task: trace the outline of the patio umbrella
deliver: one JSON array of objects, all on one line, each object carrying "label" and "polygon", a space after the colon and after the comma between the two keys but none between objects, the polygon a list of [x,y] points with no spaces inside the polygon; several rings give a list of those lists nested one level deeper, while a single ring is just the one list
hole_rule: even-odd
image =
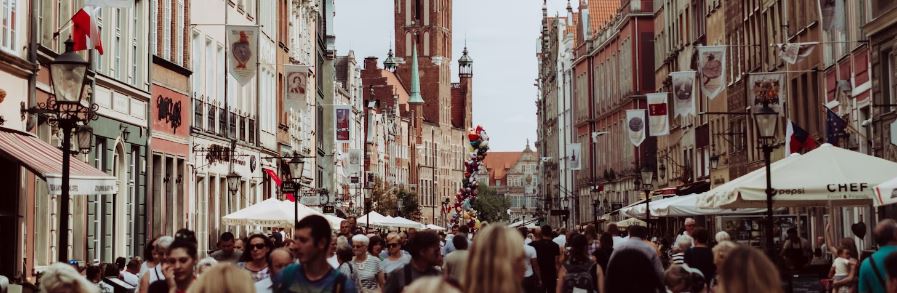
[{"label": "patio umbrella", "polygon": [[631,226],[646,226],[646,222],[636,218],[628,218],[628,219],[620,221],[616,223],[618,227],[623,228],[625,228]]},{"label": "patio umbrella", "polygon": [[426,229],[430,230],[441,231],[446,229],[443,227],[431,224],[427,224],[426,227]]},{"label": "patio umbrella", "polygon": [[[744,182],[750,179],[759,177],[765,179],[765,168],[759,168],[749,173],[718,186],[698,195],[697,206],[703,208],[718,208],[718,201],[734,190]],[[769,166],[774,175],[777,170],[790,163],[801,156],[800,154],[796,153],[782,159],[774,162]]]},{"label": "patio umbrella", "polygon": [[[824,206],[829,204],[841,206],[870,204],[874,196],[873,187],[897,176],[897,163],[833,146],[829,144],[824,145],[795,159],[779,168],[772,170],[772,188],[776,190],[773,205],[779,207]],[[766,207],[765,175],[745,179],[732,191],[717,199],[716,206],[727,208]]]},{"label": "patio umbrella", "polygon": [[651,210],[652,216],[663,217],[680,217],[689,216],[712,215],[752,214],[765,212],[766,208],[750,208],[734,209],[712,208],[701,208],[696,205],[699,197],[699,194],[689,194],[691,195],[677,196],[662,199],[651,203]]},{"label": "patio umbrella", "polygon": [[387,217],[375,211],[371,211],[370,213],[361,217],[357,218],[358,225],[366,225],[369,223],[373,226],[385,226],[382,224],[388,223]]},{"label": "patio umbrella", "polygon": [[266,200],[227,215],[222,218],[222,222],[227,225],[255,225],[269,227],[287,227],[291,226],[294,219],[294,212],[290,209],[286,209],[281,201],[275,198],[270,198]]},{"label": "patio umbrella", "polygon": [[385,226],[399,228],[410,228],[421,229],[425,228],[425,225],[402,217],[387,217],[388,220]]},{"label": "patio umbrella", "polygon": [[874,196],[876,206],[886,205],[890,204],[897,203],[897,178],[894,178],[875,187],[875,198]]}]

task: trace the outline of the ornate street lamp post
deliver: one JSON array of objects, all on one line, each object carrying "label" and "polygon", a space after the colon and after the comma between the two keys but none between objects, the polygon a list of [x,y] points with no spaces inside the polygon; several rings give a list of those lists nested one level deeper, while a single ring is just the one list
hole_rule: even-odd
[{"label": "ornate street lamp post", "polygon": [[643,185],[643,190],[645,191],[646,203],[646,224],[650,230],[650,223],[651,213],[650,209],[651,195],[651,190],[653,187],[653,180],[654,172],[648,167],[646,166],[640,171],[641,181]]},{"label": "ornate street lamp post", "polygon": [[766,187],[765,192],[767,197],[766,226],[766,246],[768,257],[773,258],[775,254],[775,250],[773,238],[774,229],[772,204],[775,193],[771,186],[771,172],[770,168],[771,162],[771,154],[775,141],[775,137],[778,126],[779,114],[773,109],[764,103],[763,107],[758,110],[754,113],[755,120],[758,136],[758,141],[764,154],[766,175]]},{"label": "ornate street lamp post", "polygon": [[298,221],[299,199],[298,192],[301,186],[300,182],[303,175],[305,161],[297,153],[287,164],[290,171],[290,184],[296,186],[294,194],[294,225],[298,224],[299,220]]},{"label": "ornate street lamp post", "polygon": [[49,98],[46,103],[40,103],[31,108],[25,108],[23,102],[21,112],[23,119],[26,114],[38,114],[48,116],[49,125],[58,126],[63,133],[62,149],[63,153],[62,168],[62,175],[60,204],[58,261],[68,262],[68,241],[70,186],[70,165],[72,132],[76,131],[76,141],[78,145],[78,152],[85,154],[89,153],[91,149],[91,142],[93,135],[91,126],[86,125],[91,121],[97,119],[98,105],[83,100],[84,86],[90,64],[73,50],[73,42],[70,37],[65,43],[65,51],[54,59],[49,65],[51,79],[54,92],[54,96]]}]

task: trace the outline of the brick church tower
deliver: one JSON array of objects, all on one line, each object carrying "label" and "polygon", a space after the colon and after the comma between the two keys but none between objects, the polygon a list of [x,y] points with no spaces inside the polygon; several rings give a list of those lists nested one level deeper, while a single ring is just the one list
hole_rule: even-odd
[{"label": "brick church tower", "polygon": [[395,40],[396,54],[399,65],[395,72],[404,85],[411,85],[411,58],[414,44],[417,44],[421,96],[425,102],[423,106],[423,117],[425,121],[443,126],[453,126],[451,73],[452,13],[452,0],[397,0],[395,10]]}]

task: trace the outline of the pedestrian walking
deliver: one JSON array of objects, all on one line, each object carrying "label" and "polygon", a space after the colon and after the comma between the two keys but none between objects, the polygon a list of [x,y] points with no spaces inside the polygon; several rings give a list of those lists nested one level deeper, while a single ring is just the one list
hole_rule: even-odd
[{"label": "pedestrian walking", "polygon": [[158,261],[155,257],[155,243],[158,241],[159,237],[153,237],[146,245],[143,250],[143,260],[139,271],[137,275],[140,279],[148,271],[153,268],[157,265]]},{"label": "pedestrian walking", "polygon": [[254,282],[258,282],[269,277],[269,254],[274,249],[274,245],[270,239],[264,234],[254,234],[249,237],[247,250],[246,248],[243,253],[237,266],[248,271],[250,274]]},{"label": "pedestrian walking", "polygon": [[560,269],[558,273],[558,279],[560,282],[557,286],[557,293],[568,293],[573,292],[582,293],[605,292],[603,288],[604,284],[604,273],[601,268],[597,263],[589,258],[588,249],[589,245],[587,237],[581,234],[573,234],[569,240],[570,251],[569,256]]},{"label": "pedestrian walking", "polygon": [[257,293],[269,293],[274,291],[274,284],[279,283],[279,275],[283,270],[286,267],[294,262],[294,258],[291,251],[286,248],[276,248],[269,254],[270,262],[270,272],[269,277],[261,281],[255,283],[255,289]]},{"label": "pedestrian walking", "polygon": [[92,284],[73,267],[68,264],[59,262],[51,265],[43,272],[39,281],[40,292],[47,293],[99,293],[99,288]]},{"label": "pedestrian walking", "polygon": [[275,284],[275,292],[289,292],[294,293],[317,292],[352,293],[356,292],[355,284],[346,276],[340,273],[327,263],[327,254],[332,242],[329,222],[323,217],[318,215],[311,215],[304,218],[297,223],[293,234],[296,252],[299,263],[288,266],[281,273],[281,281]]},{"label": "pedestrian walking", "polygon": [[368,253],[373,256],[382,259],[380,256],[384,250],[385,246],[385,242],[381,236],[377,235],[373,235],[369,237]]},{"label": "pedestrian walking", "polygon": [[[525,243],[525,240],[523,245],[524,253],[524,261],[525,271],[522,285],[525,293],[534,293],[539,292],[542,284],[540,278],[537,254],[535,248]],[[526,238],[528,231],[525,227],[519,227],[518,230],[522,238]]]},{"label": "pedestrian walking", "polygon": [[586,237],[588,241],[588,255],[592,255],[599,246],[599,235],[596,228],[594,224],[586,225],[583,233]]},{"label": "pedestrian walking", "polygon": [[779,293],[783,292],[780,275],[778,270],[774,264],[759,250],[748,246],[738,246],[730,252],[722,264],[720,268],[716,286],[714,292],[737,293],[747,293],[758,292]]},{"label": "pedestrian walking", "polygon": [[361,286],[358,275],[358,271],[352,260],[354,259],[355,253],[352,245],[347,238],[343,236],[337,237],[336,252],[337,259],[339,263],[337,270],[350,279],[358,290],[361,291]]},{"label": "pedestrian walking", "polygon": [[897,253],[892,253],[886,257],[885,262],[885,267],[886,273],[888,277],[886,284],[886,292],[891,293],[897,293]]},{"label": "pedestrian walking", "polygon": [[779,255],[784,258],[787,266],[790,270],[794,272],[802,270],[810,261],[812,257],[812,248],[808,240],[799,236],[796,228],[789,228],[787,231],[787,236]]},{"label": "pedestrian walking", "polygon": [[186,239],[176,239],[170,246],[166,258],[166,262],[163,268],[165,279],[156,281],[150,284],[150,288],[158,286],[163,287],[170,292],[185,292],[195,280],[195,273],[194,269],[197,262],[197,248],[194,242]]},{"label": "pedestrian walking", "polygon": [[133,258],[128,261],[125,267],[125,270],[121,272],[119,277],[126,283],[134,287],[138,286],[139,280],[138,276],[141,264],[139,260]]},{"label": "pedestrian walking", "polygon": [[873,234],[879,247],[877,251],[861,262],[859,273],[858,288],[858,292],[863,293],[881,293],[886,292],[887,285],[886,283],[887,277],[884,272],[885,265],[884,261],[888,256],[897,251],[897,222],[891,219],[886,219],[879,222],[873,230]]},{"label": "pedestrian walking", "polygon": [[234,249],[239,251],[241,252],[240,255],[242,255],[242,251],[243,251],[245,247],[246,239],[240,238],[236,238],[234,241]]},{"label": "pedestrian walking", "polygon": [[402,240],[398,233],[389,233],[386,238],[386,247],[387,245],[386,255],[382,259],[382,269],[385,275],[393,271],[407,264],[411,261],[411,255],[402,249]]},{"label": "pedestrian walking", "polygon": [[469,233],[469,227],[465,225],[459,226],[457,224],[452,226],[452,233],[446,237],[447,241],[442,251],[442,255],[447,255],[456,249],[453,244],[451,239],[459,235],[463,235],[465,239]]},{"label": "pedestrian walking", "polygon": [[444,257],[443,272],[446,277],[463,284],[463,277],[466,270],[468,259],[468,242],[464,233],[458,234],[452,238],[452,243],[455,249]]},{"label": "pedestrian walking", "polygon": [[684,256],[684,260],[686,264],[701,271],[706,280],[714,280],[716,272],[716,267],[714,264],[714,258],[712,250],[708,247],[709,233],[704,227],[695,227],[691,233],[691,237],[693,238],[693,243],[692,247],[685,250]]},{"label": "pedestrian walking", "polygon": [[524,272],[525,254],[523,248],[523,239],[518,232],[501,224],[492,224],[478,231],[470,250],[467,269],[464,275],[462,286],[464,293],[497,292],[522,292],[521,288]]},{"label": "pedestrian walking", "polygon": [[720,231],[716,233],[714,237],[716,243],[720,243],[724,241],[730,241],[731,238],[728,232],[724,231]]},{"label": "pedestrian walking", "polygon": [[219,262],[213,258],[211,257],[207,257],[202,259],[201,259],[197,262],[196,269],[197,275],[200,275],[213,266],[218,264]]},{"label": "pedestrian walking", "polygon": [[671,251],[672,253],[670,257],[671,265],[680,265],[685,264],[685,251],[692,247],[693,241],[692,237],[685,235],[676,238],[676,241],[672,247]]},{"label": "pedestrian walking", "polygon": [[558,279],[557,270],[561,263],[560,261],[561,247],[552,241],[552,227],[549,225],[544,225],[539,229],[540,239],[534,241],[529,245],[535,248],[537,256],[537,261],[539,269],[540,277],[544,291],[550,293],[556,291],[557,277]]},{"label": "pedestrian walking", "polygon": [[612,254],[614,249],[613,237],[611,233],[606,232],[601,234],[598,241],[599,245],[598,249],[593,252],[592,254],[594,258],[597,263],[602,269],[602,271],[606,273],[607,269],[607,265]]},{"label": "pedestrian walking", "polygon": [[664,279],[664,284],[670,293],[698,293],[707,292],[706,283],[703,275],[700,271],[685,264],[670,265],[670,268],[666,271]]},{"label": "pedestrian walking", "polygon": [[225,232],[220,235],[217,244],[216,242],[217,250],[211,253],[210,256],[216,260],[220,262],[225,262],[237,263],[244,251],[235,249],[235,238],[232,232]]},{"label": "pedestrian walking", "polygon": [[620,236],[620,231],[618,227],[615,223],[610,223],[607,228],[609,229],[606,231],[612,235],[613,243],[613,248],[615,249],[619,248],[619,245],[625,240],[624,238]]},{"label": "pedestrian walking", "polygon": [[832,241],[834,232],[831,223],[827,223],[825,229],[824,238],[825,242],[824,246],[831,251],[822,252],[827,255],[830,253],[837,258],[832,261],[829,277],[832,281],[833,292],[840,293],[846,293],[854,291],[857,275],[858,260],[856,258],[856,250],[851,239],[846,239],[849,245],[834,245]]},{"label": "pedestrian walking", "polygon": [[402,289],[420,277],[439,275],[440,273],[435,267],[440,265],[441,257],[439,249],[439,240],[437,234],[432,231],[418,232],[408,240],[408,246],[412,258],[410,262],[402,267],[394,270],[388,274],[384,292],[387,293],[400,293]]},{"label": "pedestrian walking", "polygon": [[253,292],[254,288],[254,283],[249,273],[245,270],[238,267],[232,263],[228,262],[224,262],[215,265],[200,276],[186,292],[189,293],[217,293],[240,292]]},{"label": "pedestrian walking", "polygon": [[662,283],[664,272],[660,258],[657,254],[657,250],[643,240],[647,235],[647,228],[640,226],[629,226],[629,238],[624,240],[613,252],[609,261],[605,280],[605,289],[609,292],[656,292],[665,290]]},{"label": "pedestrian walking", "polygon": [[103,275],[103,270],[101,266],[95,265],[89,265],[85,271],[85,277],[95,286],[100,289],[99,291],[103,293],[111,293],[115,290],[110,285],[106,284],[102,281]]},{"label": "pedestrian walking", "polygon": [[380,259],[369,254],[368,249],[370,239],[364,235],[358,234],[353,237],[352,242],[354,253],[353,265],[357,268],[358,275],[358,279],[361,285],[359,291],[364,293],[379,292],[383,287],[385,282],[385,278],[381,267],[381,263]]},{"label": "pedestrian walking", "polygon": [[169,247],[174,243],[174,238],[170,236],[162,236],[157,239],[153,245],[152,257],[156,264],[145,272],[140,281],[135,291],[142,293],[148,293],[149,285],[160,280],[165,280],[166,277],[164,273],[162,264],[166,263],[167,256]]},{"label": "pedestrian walking", "polygon": [[562,249],[566,247],[567,237],[567,229],[565,228],[560,228],[560,229],[557,236],[552,239],[552,241],[556,243],[558,246],[562,248]]}]

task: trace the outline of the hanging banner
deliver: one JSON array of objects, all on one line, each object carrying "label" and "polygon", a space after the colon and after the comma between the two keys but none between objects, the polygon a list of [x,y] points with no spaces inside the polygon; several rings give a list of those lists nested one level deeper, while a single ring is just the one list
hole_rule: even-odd
[{"label": "hanging banner", "polygon": [[779,56],[782,60],[790,64],[794,64],[807,58],[813,51],[816,46],[820,42],[806,42],[804,43],[793,43],[777,44]]},{"label": "hanging banner", "polygon": [[638,147],[645,139],[645,109],[632,109],[626,111],[627,121],[625,125],[628,135],[630,141],[634,146]]},{"label": "hanging banner", "polygon": [[725,87],[726,66],[724,61],[726,57],[726,46],[698,46],[698,55],[699,59],[698,70],[700,74],[701,87],[703,95],[712,100],[722,92]]},{"label": "hanging banner", "polygon": [[785,73],[779,73],[774,72],[770,73],[749,73],[748,86],[750,87],[749,96],[749,100],[752,106],[752,112],[754,113],[766,103],[781,116],[784,116],[783,106],[784,100],[782,96],[785,77]]},{"label": "hanging banner", "polygon": [[227,25],[226,29],[227,33],[228,51],[228,69],[232,75],[240,85],[244,85],[256,76],[258,64],[258,26],[249,26]]},{"label": "hanging banner", "polygon": [[661,136],[669,134],[669,129],[668,102],[667,93],[662,92],[660,93],[651,93],[647,94],[649,122],[649,128],[650,136]]},{"label": "hanging banner", "polygon": [[672,81],[675,111],[675,116],[680,116],[685,117],[696,114],[694,94],[694,88],[696,73],[695,71],[684,71],[682,72],[674,72],[670,73]]},{"label": "hanging banner", "polygon": [[361,149],[349,149],[349,160],[348,165],[349,173],[353,174],[357,174],[361,172],[362,158],[363,153]]},{"label": "hanging banner", "polygon": [[581,143],[571,143],[573,144],[568,144],[567,149],[568,156],[567,157],[567,166],[569,170],[581,170]]},{"label": "hanging banner", "polygon": [[838,31],[844,31],[845,13],[844,0],[819,0],[819,11],[822,22],[822,29],[827,32]]},{"label": "hanging banner", "polygon": [[342,143],[349,142],[351,136],[350,129],[350,125],[351,107],[347,105],[334,105],[335,128],[335,141],[338,143]]},{"label": "hanging banner", "polygon": [[296,65],[284,64],[286,91],[286,97],[288,101],[293,99],[298,100],[305,101],[307,96],[309,67],[302,65]]}]

